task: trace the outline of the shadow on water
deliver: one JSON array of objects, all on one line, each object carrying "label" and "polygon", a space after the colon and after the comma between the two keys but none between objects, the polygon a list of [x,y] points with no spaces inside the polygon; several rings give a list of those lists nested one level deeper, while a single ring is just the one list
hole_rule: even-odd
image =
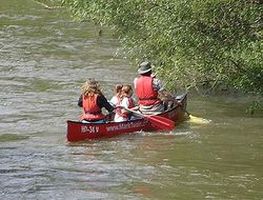
[{"label": "shadow on water", "polygon": [[20,135],[12,134],[1,134],[0,137],[0,142],[8,142],[13,141],[24,140],[29,138],[29,136]]}]

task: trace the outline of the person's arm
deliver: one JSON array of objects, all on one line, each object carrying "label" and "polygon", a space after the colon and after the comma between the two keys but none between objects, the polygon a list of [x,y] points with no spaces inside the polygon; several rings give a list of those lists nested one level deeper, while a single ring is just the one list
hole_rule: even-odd
[{"label": "person's arm", "polygon": [[78,106],[81,107],[83,107],[83,99],[81,94],[78,101]]},{"label": "person's arm", "polygon": [[135,90],[136,88],[136,84],[138,77],[136,77],[133,82],[134,88]]},{"label": "person's arm", "polygon": [[175,97],[174,99],[173,95],[171,95],[171,93],[167,91],[160,80],[156,78],[154,78],[153,81],[153,86],[156,91],[158,91],[158,93],[160,97],[160,99],[167,101],[172,101],[170,100],[174,101]]},{"label": "person's arm", "polygon": [[154,90],[160,92],[163,90],[164,90],[163,84],[159,79],[155,78],[153,78],[153,82],[152,82]]},{"label": "person's arm", "polygon": [[174,101],[176,99],[169,93],[171,92],[169,92],[164,89],[160,91],[159,90],[159,94],[161,98],[167,101],[172,100]]},{"label": "person's arm", "polygon": [[[123,98],[120,104],[120,106],[124,107],[125,108],[129,108],[129,102],[128,98],[124,97],[126,98]],[[129,112],[125,109],[121,109],[121,112],[124,114],[128,114]]]},{"label": "person's arm", "polygon": [[110,101],[107,101],[113,106],[115,106],[117,103],[117,99],[116,95],[112,97]]},{"label": "person's arm", "polygon": [[100,108],[101,106],[101,108],[104,107],[108,112],[112,112],[115,108],[109,103],[105,97],[106,96],[100,95],[98,98],[98,102],[97,102]]}]

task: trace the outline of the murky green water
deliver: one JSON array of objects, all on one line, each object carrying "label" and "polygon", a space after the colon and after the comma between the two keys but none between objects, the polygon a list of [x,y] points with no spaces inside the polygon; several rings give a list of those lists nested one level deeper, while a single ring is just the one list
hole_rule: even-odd
[{"label": "murky green water", "polygon": [[172,133],[162,134],[144,133],[98,141],[93,141],[83,144],[68,145],[65,140],[67,119],[76,119],[80,112],[77,103],[81,83],[91,76],[101,81],[106,96],[110,99],[113,87],[117,82],[131,83],[136,74],[135,69],[124,60],[115,56],[119,43],[106,31],[102,37],[98,37],[98,28],[86,23],[73,22],[62,10],[48,10],[31,0],[0,0],[0,192],[0,199],[129,199],[256,199],[263,199],[263,151],[262,116],[250,117],[244,113],[244,106],[248,104],[246,99],[200,98],[190,96],[187,109],[195,115],[208,119],[210,123],[201,123],[196,119],[183,123]]}]

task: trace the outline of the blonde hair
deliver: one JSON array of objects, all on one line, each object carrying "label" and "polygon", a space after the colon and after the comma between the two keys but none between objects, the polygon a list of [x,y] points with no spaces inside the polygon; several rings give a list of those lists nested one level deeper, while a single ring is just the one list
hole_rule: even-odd
[{"label": "blonde hair", "polygon": [[89,96],[93,96],[95,94],[102,94],[100,89],[99,86],[98,82],[94,79],[88,79],[81,87],[81,91],[82,95]]}]

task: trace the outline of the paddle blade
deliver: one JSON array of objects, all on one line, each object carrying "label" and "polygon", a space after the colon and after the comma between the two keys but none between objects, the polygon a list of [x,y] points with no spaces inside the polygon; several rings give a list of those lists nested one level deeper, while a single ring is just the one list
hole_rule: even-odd
[{"label": "paddle blade", "polygon": [[174,121],[171,120],[160,116],[150,116],[144,115],[144,117],[145,117],[151,122],[153,126],[157,127],[158,129],[167,131],[172,130],[175,128],[175,124]]},{"label": "paddle blade", "polygon": [[210,123],[211,120],[209,120],[202,118],[191,115],[189,115],[189,122],[195,123],[198,124],[206,124]]}]

